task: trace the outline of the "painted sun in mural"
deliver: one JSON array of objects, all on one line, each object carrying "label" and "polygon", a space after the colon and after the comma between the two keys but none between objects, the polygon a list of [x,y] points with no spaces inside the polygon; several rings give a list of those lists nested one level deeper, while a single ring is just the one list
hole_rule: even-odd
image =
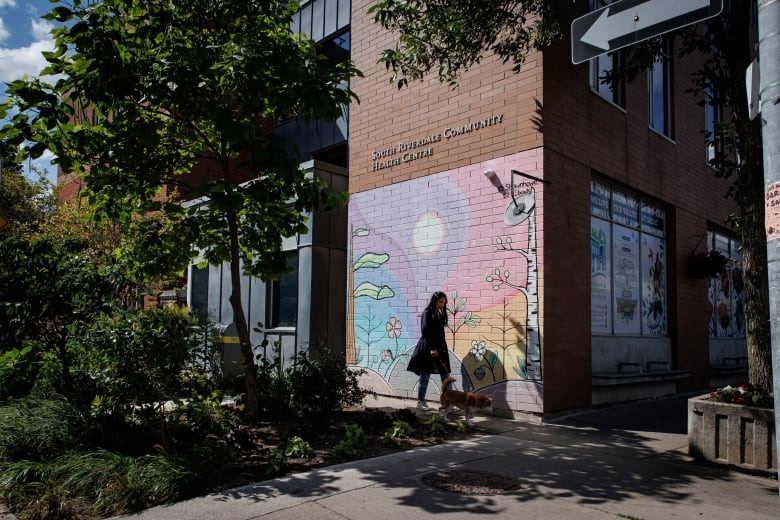
[{"label": "painted sun in mural", "polygon": [[413,246],[416,252],[424,256],[429,256],[435,254],[441,247],[444,241],[445,233],[445,226],[440,216],[435,213],[428,212],[421,215],[417,220],[413,229],[412,240]]}]

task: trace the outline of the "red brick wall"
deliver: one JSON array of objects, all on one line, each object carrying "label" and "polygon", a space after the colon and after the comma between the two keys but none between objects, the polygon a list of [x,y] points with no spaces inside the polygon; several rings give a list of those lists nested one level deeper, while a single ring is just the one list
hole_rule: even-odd
[{"label": "red brick wall", "polygon": [[[681,390],[706,388],[708,359],[707,304],[704,283],[687,277],[687,258],[706,231],[708,222],[722,224],[734,206],[723,198],[729,182],[715,178],[705,159],[703,108],[686,92],[697,63],[696,58],[674,59],[674,135],[672,140],[648,128],[646,79],[644,73],[627,85],[625,108],[618,108],[589,90],[587,63],[572,65],[570,41],[565,40],[530,56],[518,75],[491,56],[461,76],[458,89],[451,90],[433,75],[400,91],[388,83],[389,73],[376,61],[382,49],[392,46],[392,35],[384,33],[366,17],[366,9],[374,2],[357,0],[353,4],[352,41],[353,59],[366,76],[352,83],[362,103],[352,106],[350,124],[350,193],[359,193],[392,184],[505,156],[543,146],[544,206],[543,236],[544,262],[540,284],[544,294],[542,318],[544,369],[544,410],[548,412],[591,404],[590,264],[590,218],[589,185],[593,171],[660,203],[667,209],[667,303],[669,331],[674,367],[693,370],[693,377],[681,383]],[[503,114],[503,123],[458,138],[434,143],[432,156],[372,172],[371,152],[396,147],[398,143],[437,134],[441,128],[495,114]]]},{"label": "red brick wall", "polygon": [[[556,360],[545,365],[545,407],[551,410],[571,401],[572,396],[587,392],[589,373],[578,370],[576,365],[589,363],[589,262],[573,260],[587,258],[589,210],[587,183],[593,170],[665,204],[667,209],[667,304],[669,312],[669,329],[675,367],[694,370],[692,378],[681,382],[681,390],[706,388],[708,360],[707,304],[705,282],[691,279],[687,272],[687,258],[706,231],[708,222],[723,224],[727,215],[735,210],[733,203],[724,199],[730,181],[716,178],[706,163],[703,130],[704,110],[686,90],[691,85],[690,78],[697,65],[696,58],[674,59],[674,138],[669,139],[648,128],[647,120],[647,87],[644,73],[627,85],[625,110],[614,106],[588,89],[588,63],[574,66],[570,60],[570,43],[556,44],[544,53],[544,113],[545,178],[551,182],[545,193],[546,214],[547,330],[546,355]],[[556,285],[581,287],[582,290],[555,290]],[[553,323],[566,323],[566,327],[553,327]]]},{"label": "red brick wall", "polygon": [[[381,51],[392,45],[392,35],[383,31],[371,21],[366,12],[374,2],[370,0],[354,0],[352,20],[352,59],[366,77],[353,79],[352,86],[360,98],[360,104],[353,104],[350,110],[350,192],[355,193],[538,147],[542,145],[542,135],[531,122],[536,110],[535,99],[542,101],[542,79],[540,54],[530,55],[520,74],[513,74],[510,66],[493,57],[487,58],[460,78],[459,87],[453,90],[447,84],[440,84],[435,74],[402,90],[388,83],[390,76],[384,66],[376,63]],[[456,127],[468,122],[503,113],[503,123],[462,136],[434,143],[432,156],[378,171],[372,171],[371,152],[385,149],[406,142],[442,132],[445,127]]]}]

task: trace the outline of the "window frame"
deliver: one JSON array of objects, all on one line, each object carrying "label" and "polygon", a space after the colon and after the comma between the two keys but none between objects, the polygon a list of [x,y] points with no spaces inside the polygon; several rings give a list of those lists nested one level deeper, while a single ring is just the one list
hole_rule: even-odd
[{"label": "window frame", "polygon": [[722,103],[715,102],[718,98],[711,83],[708,82],[703,91],[704,95],[704,130],[707,140],[705,148],[705,159],[708,165],[713,167],[717,158],[722,158],[724,153],[724,146],[723,139],[719,136],[718,127],[723,121],[724,108]]},{"label": "window frame", "polygon": [[[278,279],[269,281],[266,286],[266,330],[297,327],[299,291],[299,282],[300,256],[297,248],[285,252],[288,256],[288,270],[281,274]],[[286,305],[283,300],[287,301]]]},{"label": "window frame", "polygon": [[[664,37],[664,55],[655,61],[653,65],[647,70],[648,106],[648,126],[656,132],[670,139],[674,139],[673,102],[673,94],[674,88],[671,46],[671,41],[668,37]],[[656,110],[658,102],[662,105],[660,111]]]},{"label": "window frame", "polygon": [[[616,337],[669,337],[669,322],[666,244],[668,240],[666,227],[667,209],[664,204],[600,177],[592,177],[591,182],[591,209],[590,213],[591,241],[591,334],[595,336]],[[631,273],[627,272],[618,277],[627,262],[633,259],[636,264],[632,269],[636,278],[637,294],[631,301],[618,302],[618,278],[624,278],[623,285],[630,284]],[[626,325],[618,322],[619,309],[632,302],[636,304],[637,317],[631,319],[632,324]],[[598,244],[595,235],[602,235],[604,243]],[[654,258],[647,258],[647,252],[656,253]],[[616,245],[622,239],[619,255]],[[651,319],[650,313],[659,310]],[[629,211],[633,207],[633,216]],[[604,327],[596,326],[600,322]]]}]

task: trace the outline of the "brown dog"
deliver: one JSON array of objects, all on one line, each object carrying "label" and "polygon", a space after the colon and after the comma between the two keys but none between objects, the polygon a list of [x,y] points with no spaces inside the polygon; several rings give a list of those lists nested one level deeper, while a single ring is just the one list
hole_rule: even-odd
[{"label": "brown dog", "polygon": [[467,425],[472,426],[471,418],[474,411],[487,409],[492,412],[492,399],[486,396],[472,392],[467,392],[450,389],[450,385],[457,380],[453,377],[448,377],[442,384],[443,389],[440,398],[441,408],[440,406],[441,417],[446,421],[450,411],[456,406],[464,411]]}]

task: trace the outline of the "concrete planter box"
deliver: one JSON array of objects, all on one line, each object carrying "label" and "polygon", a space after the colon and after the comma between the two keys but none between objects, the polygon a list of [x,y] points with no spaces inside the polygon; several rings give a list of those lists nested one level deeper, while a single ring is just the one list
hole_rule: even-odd
[{"label": "concrete planter box", "polygon": [[762,408],[712,401],[705,395],[688,399],[688,432],[689,454],[694,457],[716,463],[729,465],[751,471],[777,475],[777,463],[774,409]]}]

